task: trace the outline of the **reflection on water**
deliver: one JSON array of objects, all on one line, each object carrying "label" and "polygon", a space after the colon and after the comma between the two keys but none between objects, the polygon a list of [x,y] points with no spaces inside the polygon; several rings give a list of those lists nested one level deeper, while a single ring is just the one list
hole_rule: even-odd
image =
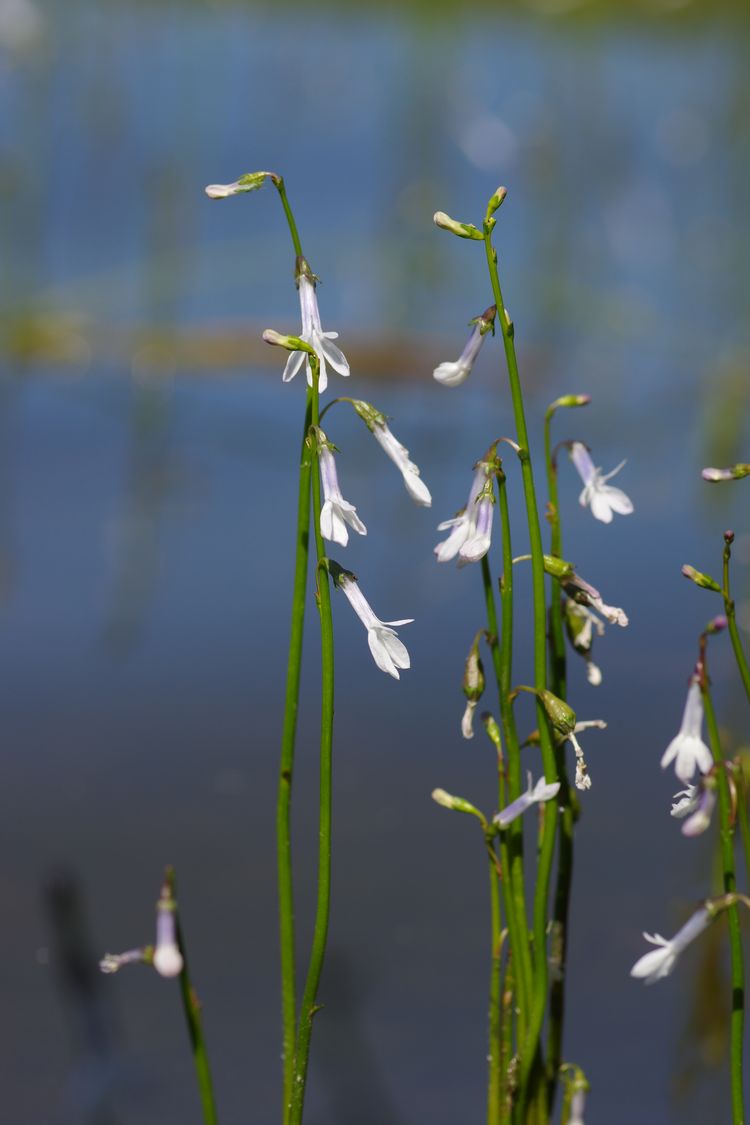
[{"label": "reflection on water", "polygon": [[[436,784],[481,800],[493,787],[490,749],[459,739],[462,661],[482,611],[477,573],[434,564],[435,524],[463,497],[474,458],[513,423],[496,378],[497,349],[485,348],[469,385],[453,395],[430,380],[433,362],[459,354],[466,320],[489,303],[478,256],[433,229],[428,217],[440,207],[471,220],[499,180],[512,189],[500,215],[507,298],[517,327],[536,443],[542,407],[564,391],[592,391],[593,407],[559,423],[559,437],[586,439],[604,465],[625,457],[636,515],[605,530],[578,508],[576,481],[561,477],[567,553],[633,622],[598,645],[605,681],[593,700],[581,668],[572,670],[584,709],[610,722],[589,761],[594,783],[580,827],[571,957],[569,1056],[592,1076],[591,1119],[613,1125],[706,1119],[725,1094],[705,1070],[718,1053],[715,989],[723,967],[710,943],[676,977],[645,993],[627,979],[644,928],[671,932],[704,892],[712,861],[704,841],[683,841],[668,815],[671,784],[656,765],[679,720],[692,643],[710,608],[678,574],[682,562],[714,570],[724,526],[748,527],[745,492],[702,488],[696,470],[747,455],[745,195],[748,161],[745,27],[668,18],[653,36],[643,24],[484,17],[481,27],[370,15],[296,14],[299,44],[266,13],[172,3],[131,8],[33,4],[40,22],[21,45],[7,40],[8,0],[0,6],[0,340],[10,373],[0,392],[0,562],[4,797],[0,875],[8,917],[0,969],[15,1021],[2,1033],[13,1125],[68,1120],[70,1053],[42,950],[49,941],[37,887],[62,861],[76,872],[91,906],[89,946],[98,951],[140,942],[152,918],[150,893],[165,862],[175,862],[224,1119],[275,1120],[278,1108],[278,1012],[272,808],[291,576],[291,533],[302,387],[281,385],[277,363],[255,342],[261,327],[295,328],[298,313],[284,233],[272,194],[211,206],[201,187],[259,165],[285,172],[329,323],[339,328],[362,395],[389,412],[434,492],[435,512],[416,512],[359,420],[343,413],[330,418],[348,488],[370,531],[366,551],[352,543],[347,558],[383,617],[411,616],[412,669],[397,686],[374,670],[359,623],[335,598],[338,673],[336,862],[332,947],[316,1034],[309,1122],[454,1123],[482,1118],[487,934],[482,842],[431,804]],[[171,1125],[196,1119],[197,1103],[176,992],[137,969],[96,990],[123,1010],[111,1109],[120,1125]],[[308,925],[314,896],[315,811],[303,800],[298,810],[300,922]],[[316,671],[306,671],[298,787],[315,791]],[[523,511],[510,473],[516,538],[523,549]],[[716,683],[732,668],[728,650],[716,643]],[[748,560],[738,548],[737,594],[747,590]],[[671,1099],[671,1078],[683,1092],[691,1069],[690,1106]],[[529,655],[522,620],[519,674]]]}]

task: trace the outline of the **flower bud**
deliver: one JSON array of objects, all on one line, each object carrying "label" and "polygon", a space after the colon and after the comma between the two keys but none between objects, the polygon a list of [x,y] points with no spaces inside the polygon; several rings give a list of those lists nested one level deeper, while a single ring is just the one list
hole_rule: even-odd
[{"label": "flower bud", "polygon": [[732,480],[738,480],[750,475],[750,464],[744,463],[740,463],[727,468],[721,469],[709,467],[703,469],[701,474],[704,480],[715,483]]},{"label": "flower bud", "polygon": [[499,186],[488,202],[487,211],[488,216],[492,215],[503,203],[507,195],[507,190],[504,186]]},{"label": "flower bud", "polygon": [[687,564],[682,566],[681,571],[684,576],[692,581],[699,587],[709,589],[715,592],[722,593],[720,585],[714,579],[691,566]]},{"label": "flower bud", "polygon": [[442,229],[446,230],[462,238],[478,240],[483,240],[483,235],[474,225],[461,222],[453,219],[444,212],[439,211],[434,214],[433,220],[435,224]]},{"label": "flower bud", "polygon": [[440,788],[434,789],[431,795],[434,801],[440,805],[449,809],[474,815],[484,822],[485,818],[476,808],[467,801],[462,798],[452,795]]},{"label": "flower bud", "polygon": [[587,394],[569,394],[560,397],[551,403],[546,412],[549,418],[558,408],[575,408],[587,405],[591,402],[591,396]]},{"label": "flower bud", "polygon": [[562,580],[573,577],[575,573],[575,568],[573,564],[554,556],[544,555],[544,566],[545,572],[555,578]]},{"label": "flower bud", "polygon": [[243,175],[236,181],[230,184],[212,184],[205,187],[205,192],[211,199],[219,199],[253,191],[261,187],[267,177],[272,176],[270,172],[258,172]]},{"label": "flower bud", "polygon": [[554,730],[563,736],[567,736],[574,730],[576,723],[576,714],[568,704],[548,690],[541,690],[537,695],[545,710]]},{"label": "flower bud", "polygon": [[310,354],[315,354],[314,350],[310,344],[296,336],[284,335],[270,328],[264,330],[262,334],[263,340],[267,343],[274,346],[278,346],[290,351],[304,351]]}]

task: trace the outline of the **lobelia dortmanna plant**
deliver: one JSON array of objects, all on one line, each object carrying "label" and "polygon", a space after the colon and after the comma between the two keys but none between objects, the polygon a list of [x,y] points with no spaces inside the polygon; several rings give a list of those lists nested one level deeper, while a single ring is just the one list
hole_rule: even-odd
[{"label": "lobelia dortmanna plant", "polygon": [[[302,323],[299,335],[286,335],[269,328],[262,334],[265,342],[288,351],[282,381],[287,384],[304,368],[306,379],[299,472],[294,575],[283,728],[279,766],[276,821],[281,982],[283,1086],[281,1112],[282,1125],[300,1125],[303,1116],[313,1018],[319,1008],[318,991],[325,955],[330,906],[334,662],[331,584],[343,594],[366,629],[370,651],[377,667],[397,680],[410,663],[408,651],[396,630],[414,619],[380,621],[367,600],[355,575],[328,556],[324,541],[346,548],[350,530],[364,536],[368,531],[354,504],[344,498],[339,482],[334,445],[321,425],[324,414],[338,402],[351,406],[401,474],[410,499],[420,507],[431,507],[431,495],[408,451],[389,428],[386,415],[368,402],[345,396],[334,397],[321,409],[321,396],[327,390],[329,367],[337,376],[350,376],[349,362],[335,342],[337,332],[323,331],[316,293],[317,278],[303,254],[299,235],[282,176],[263,171],[244,175],[231,184],[213,184],[204,189],[212,200],[252,193],[269,180],[279,195],[291,237]],[[291,817],[295,749],[300,689],[303,632],[310,569],[308,544],[313,530],[315,595],[320,621],[321,651],[321,701],[318,877],[316,910],[304,987],[299,995],[296,978],[297,945],[294,910]],[[190,981],[174,892],[174,874],[169,868],[157,907],[157,933],[155,945],[103,958],[101,970],[111,973],[132,962],[152,965],[162,977],[179,977],[206,1125],[216,1125],[217,1116],[198,1003]]]},{"label": "lobelia dortmanna plant", "polygon": [[[681,834],[689,838],[703,835],[710,827],[715,813],[718,824],[720,872],[720,892],[700,903],[679,931],[669,941],[658,934],[642,935],[653,947],[632,966],[631,975],[650,985],[671,973],[680,954],[724,912],[728,920],[731,991],[726,1003],[729,1014],[729,1066],[732,1125],[744,1122],[743,1058],[745,977],[739,906],[750,907],[750,898],[738,892],[735,856],[735,840],[738,823],[746,877],[750,880],[750,839],[746,769],[740,755],[727,761],[723,753],[709,676],[707,655],[710,638],[727,630],[744,692],[750,704],[750,671],[738,628],[730,584],[730,565],[734,532],[724,532],[721,582],[689,565],[682,566],[682,574],[699,587],[721,596],[724,612],[712,618],[699,637],[696,663],[690,675],[681,726],[661,757],[661,768],[673,766],[679,783],[685,787],[674,795],[671,816],[682,820]],[[702,473],[703,480],[714,483],[738,480],[750,475],[750,464],[740,464],[725,469],[705,468]],[[704,719],[708,742],[703,739]]]},{"label": "lobelia dortmanna plant", "polygon": [[[487,1125],[541,1125],[554,1119],[558,1085],[563,1087],[560,1116],[563,1125],[582,1125],[588,1081],[580,1065],[562,1061],[566,962],[575,823],[582,809],[577,792],[587,795],[592,783],[578,735],[587,729],[607,727],[602,719],[579,721],[569,698],[566,641],[584,659],[587,685],[598,686],[603,674],[592,658],[593,639],[604,632],[605,622],[625,627],[629,622],[623,610],[605,603],[598,591],[564,558],[557,481],[559,455],[566,451],[583,484],[579,502],[602,524],[634,510],[626,493],[607,482],[622,466],[605,475],[595,466],[588,448],[580,439],[552,444],[552,421],[559,410],[587,406],[588,394],[565,394],[550,405],[543,420],[550,546],[545,551],[512,322],[502,295],[492,231],[507,192],[501,187],[490,198],[481,228],[437,212],[434,224],[462,239],[483,243],[493,304],[472,321],[472,333],[458,361],[441,363],[434,371],[435,380],[450,388],[464,383],[483,344],[499,323],[516,433],[495,439],[476,463],[465,507],[438,527],[449,534],[434,548],[438,563],[457,560],[458,567],[479,562],[486,615],[470,646],[462,684],[467,702],[459,728],[464,738],[474,737],[474,715],[486,687],[480,645],[487,646],[497,691],[497,716],[485,711],[481,720],[495,752],[497,813],[485,814],[467,800],[437,788],[431,795],[440,806],[472,815],[479,821],[489,872],[491,951],[489,994]],[[513,556],[507,489],[509,476],[498,451],[506,447],[520,474],[526,512],[528,554]],[[520,685],[514,681],[514,625],[533,628],[533,683]],[[532,575],[532,606],[514,607],[514,566],[530,560]],[[521,739],[516,706],[523,693],[534,695],[537,728]],[[497,568],[490,565],[494,508],[498,507],[500,530]],[[522,815],[534,806],[536,817]],[[500,614],[496,601],[498,575]]]}]

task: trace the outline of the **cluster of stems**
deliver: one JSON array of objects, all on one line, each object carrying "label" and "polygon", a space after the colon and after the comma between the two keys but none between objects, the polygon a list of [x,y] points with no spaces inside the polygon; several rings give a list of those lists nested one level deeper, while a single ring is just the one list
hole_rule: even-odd
[{"label": "cluster of stems", "polygon": [[[491,932],[487,1125],[539,1125],[552,1119],[558,1083],[571,1071],[580,1076],[579,1088],[588,1087],[579,1068],[562,1063],[568,918],[573,862],[573,832],[579,806],[567,773],[563,733],[574,729],[575,715],[566,705],[567,687],[562,591],[553,560],[562,558],[561,528],[557,498],[556,465],[550,437],[551,420],[558,406],[583,406],[589,396],[568,396],[552,405],[544,419],[550,543],[545,553],[523,395],[516,353],[514,327],[503,297],[493,236],[496,212],[506,195],[501,187],[490,200],[481,230],[438,213],[435,224],[464,238],[482,242],[503,346],[515,427],[514,439],[504,439],[515,451],[521,473],[532,580],[533,686],[522,689],[535,694],[537,728],[530,740],[539,747],[545,786],[557,797],[539,802],[537,833],[533,858],[524,843],[523,818],[517,817],[504,828],[464,802],[436,790],[436,800],[480,817],[489,861]],[[484,722],[497,751],[497,797],[499,809],[521,798],[524,782],[514,704],[519,689],[513,689],[514,562],[505,470],[496,455],[497,441],[486,458],[501,529],[500,615],[489,553],[481,559],[487,637],[496,684],[500,726],[487,714]],[[568,1121],[571,1098],[565,1094],[562,1120]],[[561,725],[555,722],[555,708],[565,715]],[[551,572],[548,590],[545,573]]]}]

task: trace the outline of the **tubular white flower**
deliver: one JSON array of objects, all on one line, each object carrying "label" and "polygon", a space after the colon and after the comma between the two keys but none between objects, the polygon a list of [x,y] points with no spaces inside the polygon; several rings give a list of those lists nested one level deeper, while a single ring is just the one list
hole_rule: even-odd
[{"label": "tubular white flower", "polygon": [[[341,350],[331,342],[339,336],[337,332],[323,332],[320,317],[314,283],[306,273],[301,272],[298,279],[302,326],[300,338],[313,347],[320,363],[319,378],[319,392],[324,392],[328,383],[326,363],[329,363],[341,376],[348,376],[350,372],[348,361]],[[291,381],[305,362],[308,385],[312,386],[312,371],[307,353],[299,351],[290,354],[282,376],[284,382]]]},{"label": "tubular white flower", "polygon": [[600,469],[595,467],[586,446],[580,442],[573,442],[570,451],[570,456],[583,482],[584,486],[579,498],[579,503],[584,507],[589,506],[594,517],[602,522],[608,523],[612,521],[613,512],[625,515],[633,513],[633,504],[627,495],[620,489],[607,485],[607,481],[620,471],[626,462],[624,461],[608,474],[603,475]]},{"label": "tubular white flower", "polygon": [[493,818],[500,828],[505,828],[527,810],[532,804],[545,802],[556,796],[561,784],[557,782],[548,784],[543,776],[539,780],[534,787],[532,783],[532,774],[528,771],[527,778],[527,790],[502,810]]},{"label": "tubular white flower", "polygon": [[433,375],[436,380],[445,386],[454,387],[463,383],[471,372],[474,363],[481,348],[486,332],[482,333],[482,322],[478,321],[474,325],[473,330],[458,360],[454,362],[443,362],[433,371]]},{"label": "tubular white flower", "polygon": [[494,506],[494,491],[488,477],[487,464],[481,461],[476,469],[466,507],[454,517],[439,524],[438,530],[451,530],[449,536],[433,549],[438,562],[446,562],[458,556],[460,565],[480,560],[489,550]]},{"label": "tubular white flower", "polygon": [[704,709],[699,679],[693,676],[690,682],[680,730],[668,746],[661,759],[661,767],[665,768],[675,760],[675,772],[677,777],[686,784],[690,783],[696,768],[704,775],[711,770],[713,763],[711,751],[701,738]]},{"label": "tubular white flower", "polygon": [[410,460],[408,449],[398,441],[385,422],[373,421],[369,428],[383,450],[401,472],[406,489],[413,501],[420,506],[431,507],[432,499],[429,489],[421,478],[418,466]]},{"label": "tubular white flower", "polygon": [[324,433],[319,431],[318,450],[321,481],[325,500],[320,513],[320,531],[324,539],[346,546],[349,538],[347,524],[360,535],[367,535],[367,529],[357,514],[355,506],[345,500],[342,496],[338,481],[334,455]]},{"label": "tubular white flower", "polygon": [[648,942],[659,947],[643,955],[631,969],[630,975],[643,980],[647,984],[653,983],[669,974],[672,970],[679,954],[697,937],[706,929],[712,920],[708,910],[704,907],[695,913],[670,941],[658,934],[650,935],[644,932],[643,936]]},{"label": "tubular white flower", "polygon": [[677,818],[686,818],[681,830],[684,836],[693,837],[702,834],[709,827],[717,799],[716,791],[713,785],[703,782],[698,785],[691,785],[685,790],[679,792],[674,795],[670,816]]},{"label": "tubular white flower", "polygon": [[478,704],[478,700],[470,699],[466,702],[466,706],[461,723],[461,730],[462,734],[465,739],[470,739],[474,737],[473,724],[474,714]]},{"label": "tubular white flower", "polygon": [[395,627],[411,623],[415,619],[404,619],[388,622],[384,622],[377,618],[361,591],[355,578],[345,573],[340,576],[337,584],[344,593],[358,617],[367,630],[368,642],[372,656],[378,668],[397,679],[400,678],[399,669],[408,669],[410,665],[410,658],[406,647],[396,634]]},{"label": "tubular white flower", "polygon": [[177,943],[174,904],[171,900],[162,898],[157,905],[157,919],[156,940],[153,958],[153,966],[161,976],[168,978],[177,976],[182,970],[184,962]]},{"label": "tubular white flower", "polygon": [[567,1119],[567,1125],[585,1125],[583,1116],[585,1107],[586,1095],[586,1090],[579,1087],[574,1093],[571,1100],[568,1118]]}]

